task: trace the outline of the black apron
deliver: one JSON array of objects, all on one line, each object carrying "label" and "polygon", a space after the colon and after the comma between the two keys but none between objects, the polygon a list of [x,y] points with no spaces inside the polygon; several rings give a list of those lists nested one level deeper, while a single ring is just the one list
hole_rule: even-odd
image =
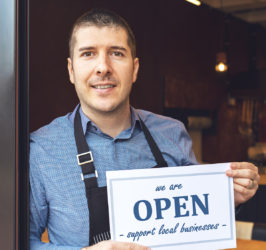
[{"label": "black apron", "polygon": [[[80,106],[76,112],[74,122],[74,132],[77,149],[77,159],[78,163],[81,167],[82,171],[81,177],[84,182],[85,186],[89,212],[90,233],[89,238],[89,245],[92,245],[104,240],[108,240],[112,237],[110,235],[109,216],[108,212],[107,191],[107,187],[98,187],[97,178],[97,172],[94,167],[92,154],[89,148],[82,128],[81,119],[79,111]],[[162,154],[146,126],[143,121],[139,118],[140,123],[142,131],[143,131],[148,144],[157,164],[157,165],[152,168],[164,167],[168,166],[162,155]],[[92,175],[92,177],[85,178],[86,175]]]}]

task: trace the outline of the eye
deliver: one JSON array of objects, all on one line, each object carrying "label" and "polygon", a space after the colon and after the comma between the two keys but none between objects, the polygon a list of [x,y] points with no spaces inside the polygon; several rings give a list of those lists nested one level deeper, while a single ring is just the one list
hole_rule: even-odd
[{"label": "eye", "polygon": [[122,52],[118,51],[115,51],[111,52],[111,54],[117,57],[123,57],[124,55]]},{"label": "eye", "polygon": [[87,51],[83,53],[80,55],[83,57],[90,57],[94,55],[95,54],[91,51]]}]

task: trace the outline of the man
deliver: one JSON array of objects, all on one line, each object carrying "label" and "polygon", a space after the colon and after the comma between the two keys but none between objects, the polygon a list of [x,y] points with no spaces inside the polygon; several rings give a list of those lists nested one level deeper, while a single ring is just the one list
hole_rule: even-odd
[{"label": "man", "polygon": [[[75,87],[80,103],[71,114],[55,119],[52,123],[31,134],[30,165],[30,249],[149,249],[132,243],[112,242],[110,240],[106,199],[106,187],[105,171],[112,170],[190,165],[197,163],[191,148],[191,141],[181,122],[141,110],[136,110],[130,106],[129,97],[132,85],[136,81],[139,67],[139,60],[136,56],[136,48],[134,34],[124,20],[112,12],[100,10],[93,10],[80,17],[74,24],[69,43],[70,53],[68,60],[68,68],[70,80]],[[247,163],[232,163],[227,175],[234,178],[235,202],[236,206],[246,201],[254,195],[258,187],[259,177],[257,168],[253,164]],[[46,244],[41,242],[41,235],[47,226],[50,243]]]}]

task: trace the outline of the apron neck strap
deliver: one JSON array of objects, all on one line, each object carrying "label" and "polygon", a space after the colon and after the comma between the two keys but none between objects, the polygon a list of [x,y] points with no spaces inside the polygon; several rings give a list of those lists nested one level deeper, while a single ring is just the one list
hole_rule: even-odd
[{"label": "apron neck strap", "polygon": [[167,167],[168,165],[163,156],[160,150],[149,131],[145,124],[140,117],[141,116],[137,116],[139,117],[140,125],[147,141],[151,151],[157,163],[157,166],[155,167]]},{"label": "apron neck strap", "polygon": [[96,178],[92,178],[95,179],[92,184],[92,185],[96,184],[97,187],[97,182],[95,182],[98,175],[93,162],[93,157],[86,140],[85,136],[83,132],[80,114],[79,112],[80,106],[79,106],[76,111],[76,112],[74,120],[74,133],[77,150],[78,154],[77,155],[77,161],[80,166],[82,170],[81,178],[84,182],[84,177],[85,175],[94,174]]}]

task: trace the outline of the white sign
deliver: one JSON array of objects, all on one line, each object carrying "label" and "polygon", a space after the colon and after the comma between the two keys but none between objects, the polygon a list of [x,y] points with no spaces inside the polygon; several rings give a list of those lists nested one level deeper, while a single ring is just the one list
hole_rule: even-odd
[{"label": "white sign", "polygon": [[226,176],[225,171],[229,169],[230,163],[218,164],[201,165],[181,167],[173,167],[150,169],[132,170],[110,171],[106,172],[107,182],[109,211],[112,240],[132,242],[151,247],[153,249],[162,249],[166,250],[177,249],[181,250],[202,249],[219,249],[232,248],[236,247],[235,222],[233,184],[232,179]]}]

